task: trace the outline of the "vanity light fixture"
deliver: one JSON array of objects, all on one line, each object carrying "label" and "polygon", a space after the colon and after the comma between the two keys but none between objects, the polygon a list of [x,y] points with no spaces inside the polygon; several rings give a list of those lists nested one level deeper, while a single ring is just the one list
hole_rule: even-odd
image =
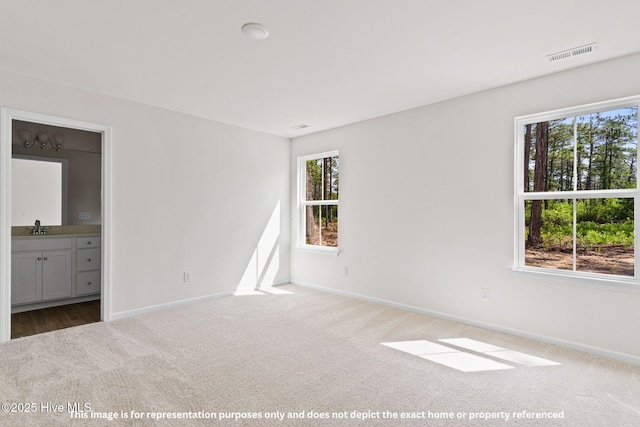
[{"label": "vanity light fixture", "polygon": [[269,32],[262,24],[256,23],[246,23],[241,28],[242,32],[249,37],[255,40],[262,40],[268,38]]},{"label": "vanity light fixture", "polygon": [[55,151],[59,151],[62,147],[62,137],[58,136],[54,136],[54,141],[45,133],[40,133],[35,136],[32,141],[32,135],[27,131],[21,130],[19,134],[23,142],[23,146],[27,149],[31,149],[35,147],[42,149],[40,150],[47,148]]}]

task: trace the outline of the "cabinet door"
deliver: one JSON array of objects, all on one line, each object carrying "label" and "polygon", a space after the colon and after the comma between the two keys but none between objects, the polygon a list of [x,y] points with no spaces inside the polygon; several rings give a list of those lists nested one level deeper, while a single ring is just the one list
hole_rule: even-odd
[{"label": "cabinet door", "polygon": [[21,304],[33,302],[37,302],[42,300],[42,252],[21,252],[12,254],[11,292],[11,300],[12,304]]},{"label": "cabinet door", "polygon": [[71,251],[50,251],[43,252],[42,271],[42,299],[44,300],[70,297],[72,288],[71,273]]}]

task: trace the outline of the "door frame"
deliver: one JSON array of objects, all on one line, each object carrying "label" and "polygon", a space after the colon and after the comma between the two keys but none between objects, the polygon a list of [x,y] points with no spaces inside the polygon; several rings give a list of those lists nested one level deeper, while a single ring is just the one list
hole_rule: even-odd
[{"label": "door frame", "polygon": [[111,321],[111,178],[111,126],[105,125],[4,107],[0,107],[0,343],[11,340],[11,169],[12,147],[12,120],[18,120],[101,133],[102,147],[102,165],[101,200],[102,204],[101,237],[102,248],[101,255],[101,263],[102,267],[101,276],[101,321]]}]

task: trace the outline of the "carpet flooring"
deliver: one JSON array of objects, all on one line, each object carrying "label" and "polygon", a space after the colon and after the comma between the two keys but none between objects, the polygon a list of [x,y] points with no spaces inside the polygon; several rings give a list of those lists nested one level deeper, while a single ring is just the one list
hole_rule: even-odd
[{"label": "carpet flooring", "polygon": [[2,405],[1,426],[210,426],[599,426],[640,426],[640,367],[622,362],[410,312],[286,284],[260,293],[210,300],[107,323],[95,323],[13,340],[0,346],[0,389]]}]

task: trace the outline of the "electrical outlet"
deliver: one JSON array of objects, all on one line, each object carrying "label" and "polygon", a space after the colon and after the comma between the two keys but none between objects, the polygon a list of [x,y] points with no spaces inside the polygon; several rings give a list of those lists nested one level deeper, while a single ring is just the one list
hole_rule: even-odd
[{"label": "electrical outlet", "polygon": [[344,266],[346,267],[343,267],[343,274],[344,276],[348,276],[349,274],[349,270],[348,266]]},{"label": "electrical outlet", "polygon": [[79,212],[78,219],[81,220],[87,220],[91,219],[91,214],[88,212]]},{"label": "electrical outlet", "polygon": [[484,301],[489,301],[489,298],[490,292],[489,288],[481,288],[480,297],[481,300]]},{"label": "electrical outlet", "polygon": [[191,280],[191,272],[184,272],[183,279],[184,283],[192,281]]}]

